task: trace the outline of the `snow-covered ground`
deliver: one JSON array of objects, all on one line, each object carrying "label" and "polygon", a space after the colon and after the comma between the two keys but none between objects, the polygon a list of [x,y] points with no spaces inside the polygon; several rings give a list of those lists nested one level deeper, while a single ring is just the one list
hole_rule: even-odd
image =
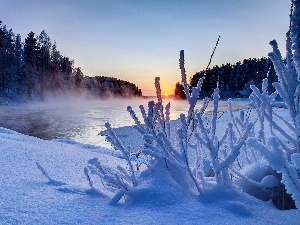
[{"label": "snow-covered ground", "polygon": [[[300,210],[293,210],[281,211],[275,208],[271,202],[265,202],[248,195],[237,189],[226,189],[213,185],[206,190],[203,196],[197,198],[188,196],[181,191],[166,174],[151,174],[147,182],[143,182],[131,193],[132,201],[125,204],[109,205],[110,195],[100,185],[98,191],[91,190],[83,170],[87,165],[89,159],[96,157],[105,165],[112,166],[125,163],[118,151],[81,144],[71,141],[47,141],[21,134],[4,128],[0,128],[0,224],[300,224]],[[138,139],[131,126],[117,129],[121,139],[129,142]],[[51,179],[47,179],[37,165],[41,165],[47,172]],[[154,188],[158,183],[161,189]]]}]

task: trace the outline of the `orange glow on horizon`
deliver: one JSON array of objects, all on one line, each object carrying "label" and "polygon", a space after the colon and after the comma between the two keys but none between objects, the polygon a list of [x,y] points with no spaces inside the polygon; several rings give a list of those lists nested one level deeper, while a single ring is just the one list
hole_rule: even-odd
[{"label": "orange glow on horizon", "polygon": [[[169,96],[173,94],[172,93],[173,86],[172,84],[170,85],[171,82],[169,81],[168,80],[165,84],[162,79],[161,84],[161,92],[163,97],[167,98],[171,97]],[[175,89],[175,85],[174,83],[174,87]]]}]

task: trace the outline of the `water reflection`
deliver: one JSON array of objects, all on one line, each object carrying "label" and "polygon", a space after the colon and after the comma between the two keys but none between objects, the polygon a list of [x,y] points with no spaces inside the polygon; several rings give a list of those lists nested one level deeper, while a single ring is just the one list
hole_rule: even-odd
[{"label": "water reflection", "polygon": [[[132,126],[134,123],[126,109],[128,105],[132,106],[139,118],[141,118],[140,112],[138,107],[142,104],[146,107],[149,99],[113,99],[115,100],[97,101],[56,101],[45,103],[33,104],[14,106],[0,106],[0,126],[25,134],[48,140],[51,139],[68,139],[77,141],[83,143],[106,147],[110,147],[110,144],[105,142],[105,138],[97,134],[104,129],[105,122],[109,122],[115,127]],[[181,113],[186,113],[188,105],[185,101],[165,99],[165,102],[171,101],[171,112],[170,116],[172,120],[177,119]],[[247,101],[234,101],[233,106],[235,110],[241,109],[247,107]],[[219,111],[227,111],[227,101],[220,101]],[[211,112],[212,108],[211,102],[205,113]],[[197,108],[201,108],[203,102],[198,102]]]}]

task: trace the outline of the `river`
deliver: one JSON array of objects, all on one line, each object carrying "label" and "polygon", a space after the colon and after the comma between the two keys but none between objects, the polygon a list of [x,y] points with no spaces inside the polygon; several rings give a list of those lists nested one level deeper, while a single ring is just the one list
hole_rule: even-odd
[{"label": "river", "polygon": [[[74,140],[81,143],[106,147],[110,147],[110,144],[106,142],[104,137],[98,135],[100,131],[105,129],[104,124],[109,121],[113,127],[121,127],[135,125],[126,109],[130,105],[135,110],[138,117],[142,120],[138,106],[142,104],[147,110],[147,104],[150,99],[136,98],[138,99],[125,99],[93,100],[88,101],[79,99],[73,100],[54,100],[42,103],[35,103],[16,105],[0,106],[0,126],[25,134],[48,140],[55,139],[63,139]],[[171,112],[170,116],[172,120],[176,120],[181,113],[186,113],[188,105],[186,101],[169,99],[164,99],[164,103],[171,102]],[[247,107],[247,101],[234,101],[233,105],[235,110],[241,109]],[[219,101],[219,111],[227,111],[227,101]],[[212,108],[211,103],[205,113],[211,112]],[[196,108],[201,108],[203,102],[199,101]]]}]

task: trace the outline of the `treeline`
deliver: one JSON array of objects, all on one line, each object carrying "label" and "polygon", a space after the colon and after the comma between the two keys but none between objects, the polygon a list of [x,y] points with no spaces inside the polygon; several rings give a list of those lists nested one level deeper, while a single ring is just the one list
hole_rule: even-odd
[{"label": "treeline", "polygon": [[[240,61],[235,64],[223,64],[220,66],[215,66],[211,68],[206,71],[205,70],[198,72],[190,78],[190,86],[193,87],[197,86],[198,80],[205,75],[205,79],[202,86],[202,89],[199,95],[199,98],[209,97],[213,94],[213,90],[218,86],[220,90],[220,97],[223,99],[238,97],[247,97],[247,95],[251,93],[250,85],[254,84],[259,87],[261,85],[262,79],[268,77],[269,84],[268,85],[268,89],[270,92],[275,90],[271,83],[277,81],[277,77],[274,70],[273,64],[269,58],[263,57],[259,59],[255,58],[251,59],[244,59],[241,63]],[[179,99],[185,98],[183,90],[182,84],[178,82],[175,88],[175,97]]]},{"label": "treeline", "polygon": [[50,37],[43,30],[38,36],[31,32],[27,35],[24,42],[22,42],[20,34],[15,35],[11,29],[7,30],[6,26],[2,26],[0,20],[0,97],[7,97],[11,99],[26,100],[44,100],[47,95],[79,94],[90,97],[104,98],[110,96],[120,96],[124,97],[137,96],[141,96],[142,92],[135,84],[114,78],[101,76],[95,77],[89,77],[84,75],[80,67],[74,68],[74,61],[67,56],[63,56],[57,48],[56,42],[52,43]]}]

